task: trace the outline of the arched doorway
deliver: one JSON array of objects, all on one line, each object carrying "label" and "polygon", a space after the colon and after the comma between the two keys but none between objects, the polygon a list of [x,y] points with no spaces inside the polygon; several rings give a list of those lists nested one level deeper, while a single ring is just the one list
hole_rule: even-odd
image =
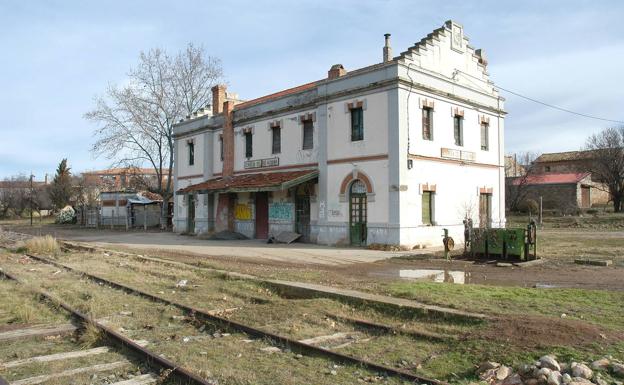
[{"label": "arched doorway", "polygon": [[366,245],[367,229],[367,188],[365,183],[361,179],[356,179],[351,184],[349,191],[349,215],[350,241],[351,245],[358,246],[362,246]]}]

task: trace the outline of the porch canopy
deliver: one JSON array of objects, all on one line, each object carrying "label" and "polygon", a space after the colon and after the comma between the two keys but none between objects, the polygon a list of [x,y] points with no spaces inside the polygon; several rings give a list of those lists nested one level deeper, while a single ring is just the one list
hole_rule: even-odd
[{"label": "porch canopy", "polygon": [[246,174],[227,177],[222,177],[211,179],[201,183],[191,185],[176,192],[178,195],[190,193],[221,193],[252,192],[275,191],[285,190],[289,188],[311,180],[317,178],[319,174],[319,170],[298,170],[296,171]]}]

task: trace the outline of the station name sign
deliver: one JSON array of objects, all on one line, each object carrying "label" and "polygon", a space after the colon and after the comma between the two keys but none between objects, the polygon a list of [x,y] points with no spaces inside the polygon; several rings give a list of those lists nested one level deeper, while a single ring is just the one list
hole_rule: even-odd
[{"label": "station name sign", "polygon": [[251,169],[269,167],[279,166],[279,160],[278,156],[273,158],[269,158],[254,160],[248,160],[244,162],[244,169]]},{"label": "station name sign", "polygon": [[441,157],[443,158],[460,160],[468,162],[474,162],[476,159],[476,152],[458,150],[456,149],[445,148],[441,148]]}]

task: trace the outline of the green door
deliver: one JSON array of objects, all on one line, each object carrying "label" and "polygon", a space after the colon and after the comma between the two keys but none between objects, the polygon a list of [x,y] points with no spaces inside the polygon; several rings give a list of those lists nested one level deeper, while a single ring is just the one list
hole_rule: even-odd
[{"label": "green door", "polygon": [[193,194],[189,194],[188,196],[187,229],[187,233],[191,233],[190,234],[194,233],[195,219],[195,197]]},{"label": "green door", "polygon": [[350,239],[351,245],[358,246],[362,246],[366,245],[367,229],[366,223],[367,221],[367,202],[366,187],[364,183],[359,180],[357,180],[352,183],[350,190],[349,206],[350,218]]}]

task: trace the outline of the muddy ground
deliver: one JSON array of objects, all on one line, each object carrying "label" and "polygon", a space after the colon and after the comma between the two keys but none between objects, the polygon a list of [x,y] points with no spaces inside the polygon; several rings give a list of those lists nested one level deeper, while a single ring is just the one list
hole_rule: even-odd
[{"label": "muddy ground", "polygon": [[[37,235],[51,234],[62,239],[86,239],[96,233],[99,244],[114,248],[167,257],[186,262],[195,263],[267,277],[283,279],[302,280],[338,286],[361,288],[375,285],[380,282],[398,280],[436,281],[488,285],[549,288],[574,288],[624,291],[624,233],[620,229],[562,228],[547,228],[540,231],[538,252],[545,262],[528,267],[500,267],[490,261],[465,259],[456,253],[452,261],[444,261],[440,251],[428,250],[417,253],[387,253],[379,252],[369,259],[370,250],[360,249],[336,249],[336,254],[349,252],[349,257],[340,263],[329,264],[327,259],[315,259],[314,255],[320,248],[301,249],[302,245],[285,246],[278,251],[283,255],[278,259],[265,256],[262,251],[256,255],[248,254],[244,257],[216,255],[210,253],[210,246],[200,248],[201,252],[177,251],[161,248],[157,245],[150,247],[132,245],[118,241],[126,232],[106,230],[100,231],[49,225],[38,228],[31,228],[27,226],[12,226],[8,229]],[[573,261],[579,257],[612,260],[613,264],[607,267],[577,265]],[[289,246],[300,254],[310,254],[308,259],[298,258],[288,259]],[[205,240],[206,244],[221,248],[219,241]],[[180,242],[184,243],[189,238],[180,236]],[[358,252],[368,257],[357,258]],[[426,276],[419,279],[413,277]]]}]

